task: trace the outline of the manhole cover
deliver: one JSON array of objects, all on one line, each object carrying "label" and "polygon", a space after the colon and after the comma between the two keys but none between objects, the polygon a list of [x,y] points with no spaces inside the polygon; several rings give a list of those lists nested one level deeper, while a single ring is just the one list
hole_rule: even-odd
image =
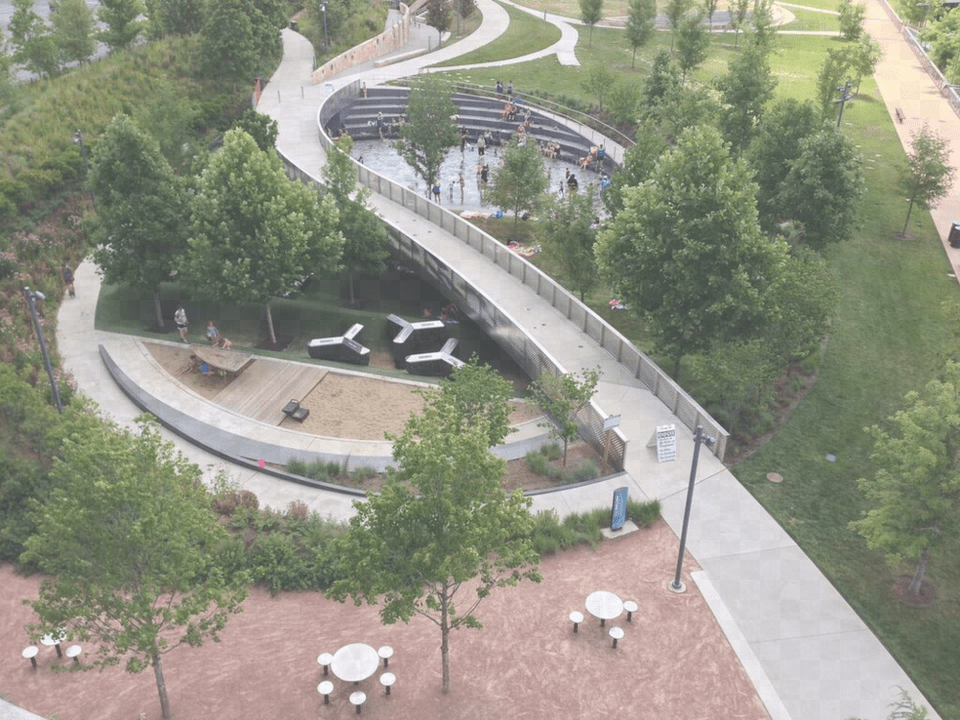
[{"label": "manhole cover", "polygon": [[769,481],[776,484],[782,483],[784,478],[781,474],[775,472],[771,472],[766,475],[766,477]]}]

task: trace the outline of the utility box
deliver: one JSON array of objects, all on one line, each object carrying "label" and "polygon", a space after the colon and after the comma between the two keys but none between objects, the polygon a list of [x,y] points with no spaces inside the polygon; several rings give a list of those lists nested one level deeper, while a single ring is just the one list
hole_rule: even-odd
[{"label": "utility box", "polygon": [[960,223],[954,222],[951,227],[948,239],[950,246],[954,248],[960,248]]}]

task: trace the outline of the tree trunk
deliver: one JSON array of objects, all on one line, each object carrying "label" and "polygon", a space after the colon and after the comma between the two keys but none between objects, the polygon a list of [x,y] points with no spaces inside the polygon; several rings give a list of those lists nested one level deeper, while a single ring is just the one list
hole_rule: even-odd
[{"label": "tree trunk", "polygon": [[442,693],[447,694],[450,690],[449,643],[449,624],[448,607],[449,599],[447,595],[447,589],[444,585],[443,592],[444,594],[441,600],[441,633],[442,679]]},{"label": "tree trunk", "polygon": [[354,287],[353,280],[353,272],[348,272],[349,301],[351,308],[355,305]]},{"label": "tree trunk", "polygon": [[269,303],[266,303],[266,315],[268,327],[269,335],[271,343],[275,345],[277,341],[274,329],[271,308]]},{"label": "tree trunk", "polygon": [[160,328],[164,328],[165,326],[162,314],[162,309],[159,290],[155,290],[153,295],[158,326]]},{"label": "tree trunk", "polygon": [[928,561],[929,557],[929,549],[924,549],[913,578],[908,589],[911,594],[915,595],[919,595]]},{"label": "tree trunk", "polygon": [[562,466],[566,469],[567,459],[567,455],[568,441],[565,436],[563,439],[564,444],[563,449],[563,455]]},{"label": "tree trunk", "polygon": [[908,211],[902,234],[906,233],[909,222],[911,216],[912,210],[915,200],[911,199],[908,206]]},{"label": "tree trunk", "polygon": [[635,68],[635,60],[636,52],[637,48],[635,46],[633,49],[632,63],[631,66],[632,69]]},{"label": "tree trunk", "polygon": [[672,373],[673,380],[679,384],[679,380],[680,364],[683,353],[683,349],[678,347],[674,360],[673,375]]},{"label": "tree trunk", "polygon": [[151,659],[151,664],[153,665],[161,706],[162,717],[168,719],[172,717],[168,696],[163,675],[161,657],[159,653],[154,653]]}]

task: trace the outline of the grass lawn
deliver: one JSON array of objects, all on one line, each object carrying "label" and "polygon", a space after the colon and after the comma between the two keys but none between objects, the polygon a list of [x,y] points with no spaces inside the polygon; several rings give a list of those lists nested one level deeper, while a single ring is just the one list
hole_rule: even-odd
[{"label": "grass lawn", "polygon": [[804,10],[794,7],[790,7],[789,10],[795,16],[795,20],[782,26],[782,29],[788,31],[796,31],[839,32],[839,21],[837,15],[830,14],[808,10]]},{"label": "grass lawn", "polygon": [[561,32],[559,28],[528,13],[507,5],[503,5],[510,18],[509,26],[503,34],[492,42],[472,52],[435,65],[435,67],[456,66],[467,64],[482,63],[518,57],[547,48],[561,39]]},{"label": "grass lawn", "polygon": [[[893,578],[913,567],[892,569],[847,526],[864,508],[855,480],[872,475],[871,442],[863,428],[881,423],[898,408],[906,391],[919,388],[935,375],[946,358],[960,355],[957,321],[960,316],[960,291],[928,213],[914,213],[908,241],[893,236],[901,228],[907,207],[896,189],[896,168],[905,155],[872,78],[863,80],[860,96],[847,105],[842,128],[862,152],[868,187],[859,228],[851,241],[828,249],[826,255],[843,288],[817,383],[783,428],[765,446],[733,468],[736,475],[810,555],[887,646],[943,717],[960,717],[960,666],[955,657],[960,641],[960,605],[953,600],[960,592],[960,565],[953,560],[958,542],[932,561],[927,575],[936,586],[938,600],[928,609],[909,608],[890,596]],[[583,38],[576,51],[582,67],[564,69],[552,58],[514,66],[513,75],[522,91],[555,93],[557,88],[581,101],[591,100],[580,82],[592,66],[602,65],[640,82],[656,49],[669,45],[669,35],[661,32],[638,55],[637,70],[630,70],[630,55],[620,30],[596,28],[592,50]],[[827,49],[842,41],[830,37],[782,35],[770,60],[780,97],[812,98],[816,77]],[[725,70],[733,49],[733,35],[713,36],[711,56],[694,78],[705,86]],[[614,319],[622,331],[646,349],[641,324],[625,322],[630,313],[613,314],[603,308],[607,298],[601,288],[588,300],[605,317]],[[764,479],[771,470],[783,474],[786,482],[775,487]],[[550,272],[550,259],[540,254],[533,260]]]}]

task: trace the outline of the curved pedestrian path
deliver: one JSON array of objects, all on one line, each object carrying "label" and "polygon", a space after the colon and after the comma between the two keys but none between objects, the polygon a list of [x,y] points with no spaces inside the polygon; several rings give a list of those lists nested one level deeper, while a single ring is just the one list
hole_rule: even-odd
[{"label": "curved pedestrian path", "polygon": [[[828,720],[851,717],[883,718],[899,684],[921,702],[926,701],[869,629],[791,539],[713,455],[702,452],[686,548],[703,569],[692,578],[707,599],[773,719]],[[625,474],[596,484],[534,496],[534,510],[555,509],[561,516],[610,504],[613,489],[625,485],[633,497],[660,498],[665,520],[679,535],[693,450],[691,437],[666,407],[554,309],[438,227],[375,194],[370,198],[378,214],[446,259],[476,286],[484,288],[569,371],[600,366],[605,370],[596,399],[607,414],[621,415],[621,429],[630,441]],[[421,71],[430,63],[464,54],[498,36],[505,27],[502,8],[491,0],[476,0],[485,20],[472,36],[432,53],[384,67],[362,66],[319,87],[311,84],[313,49],[303,37],[289,30],[283,31],[284,59],[264,90],[259,109],[278,121],[278,150],[315,178],[326,158],[317,138],[317,109],[330,88],[361,78],[370,86]],[[187,417],[194,411],[163,371],[146,361],[134,338],[94,330],[94,316],[99,279],[91,262],[84,262],[76,272],[77,299],[61,303],[57,339],[65,370],[73,374],[81,391],[98,403],[107,416],[129,425],[140,412],[111,378],[101,356],[101,347],[135,385],[158,396]],[[166,431],[188,458],[202,466],[208,479],[223,469],[242,487],[256,492],[264,506],[283,507],[296,498],[323,515],[346,519],[353,513],[349,496],[323,489],[293,484],[258,471],[257,466],[237,465]],[[655,452],[645,447],[656,426],[674,422],[679,429],[677,461],[658,464]],[[261,430],[256,422],[231,417],[234,433],[255,439]],[[519,91],[523,92],[522,78],[514,78]]]}]

